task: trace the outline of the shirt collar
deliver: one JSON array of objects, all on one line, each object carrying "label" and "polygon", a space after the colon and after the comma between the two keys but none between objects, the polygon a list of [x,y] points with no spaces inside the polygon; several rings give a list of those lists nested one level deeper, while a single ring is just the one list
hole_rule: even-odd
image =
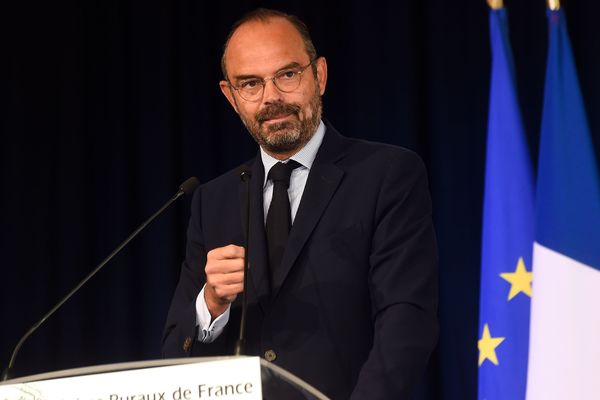
[{"label": "shirt collar", "polygon": [[[326,128],[322,120],[320,123],[315,133],[305,146],[290,158],[291,159],[299,163],[304,167],[310,170],[320,146],[323,140]],[[265,172],[264,185],[267,181],[268,173],[273,166],[280,161],[266,153],[261,146],[260,153]],[[290,161],[288,160],[282,161],[285,162]]]}]

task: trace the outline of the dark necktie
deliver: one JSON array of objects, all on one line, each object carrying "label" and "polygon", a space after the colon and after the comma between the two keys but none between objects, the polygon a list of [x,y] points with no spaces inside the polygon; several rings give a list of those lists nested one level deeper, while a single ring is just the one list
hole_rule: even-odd
[{"label": "dark necktie", "polygon": [[273,284],[273,279],[274,271],[278,269],[281,263],[291,226],[291,212],[288,194],[288,190],[291,174],[294,169],[300,166],[298,162],[291,160],[285,164],[280,162],[273,166],[269,172],[268,177],[273,183],[273,191],[272,200],[267,215],[266,228],[271,276],[271,284]]}]

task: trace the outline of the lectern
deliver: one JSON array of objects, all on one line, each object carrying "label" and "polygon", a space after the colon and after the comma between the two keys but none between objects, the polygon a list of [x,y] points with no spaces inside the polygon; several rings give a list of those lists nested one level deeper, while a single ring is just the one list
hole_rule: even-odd
[{"label": "lectern", "polygon": [[281,368],[258,357],[231,357],[189,358],[112,364],[59,371],[13,379],[0,384],[0,400],[222,400],[229,399],[252,400],[297,400],[328,399],[322,393],[297,377]]}]

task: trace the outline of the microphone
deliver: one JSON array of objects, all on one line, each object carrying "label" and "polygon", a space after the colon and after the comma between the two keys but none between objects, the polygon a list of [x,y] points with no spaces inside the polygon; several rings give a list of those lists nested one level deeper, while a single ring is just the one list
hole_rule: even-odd
[{"label": "microphone", "polygon": [[245,250],[244,259],[244,273],[242,299],[242,307],[240,321],[240,326],[238,339],[235,344],[234,351],[234,355],[238,356],[244,354],[245,350],[245,332],[247,312],[248,305],[247,304],[247,293],[249,269],[248,257],[249,249],[249,236],[250,214],[250,188],[251,172],[248,166],[243,166],[240,173],[240,177],[243,182],[245,182],[246,190],[245,212],[246,222],[245,241],[244,246]]},{"label": "microphone", "polygon": [[28,338],[33,333],[68,300],[113,258],[117,254],[150,223],[172,204],[175,201],[185,194],[190,194],[199,184],[197,178],[191,177],[181,184],[176,194],[169,200],[157,211],[143,223],[131,234],[114,250],[91,272],[47,313],[35,324],[31,327],[19,341],[12,352],[8,366],[2,373],[1,381],[5,381],[12,377],[12,369],[17,355],[22,345]]}]

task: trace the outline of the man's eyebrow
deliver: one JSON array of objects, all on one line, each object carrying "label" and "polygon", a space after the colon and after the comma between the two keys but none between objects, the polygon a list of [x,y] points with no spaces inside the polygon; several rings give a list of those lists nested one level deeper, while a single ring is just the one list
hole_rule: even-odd
[{"label": "man's eyebrow", "polygon": [[232,78],[237,81],[241,80],[254,79],[263,79],[257,75],[237,75]]},{"label": "man's eyebrow", "polygon": [[[248,74],[244,74],[246,75],[237,75],[233,77],[236,81],[251,79],[263,79],[263,77],[256,75]],[[284,70],[292,68],[296,68],[302,66],[297,62],[291,62],[279,68],[273,75],[274,75]]]},{"label": "man's eyebrow", "polygon": [[280,71],[292,68],[300,67],[301,65],[297,62],[292,62],[285,65],[279,69],[274,73],[276,73],[280,72]]}]

